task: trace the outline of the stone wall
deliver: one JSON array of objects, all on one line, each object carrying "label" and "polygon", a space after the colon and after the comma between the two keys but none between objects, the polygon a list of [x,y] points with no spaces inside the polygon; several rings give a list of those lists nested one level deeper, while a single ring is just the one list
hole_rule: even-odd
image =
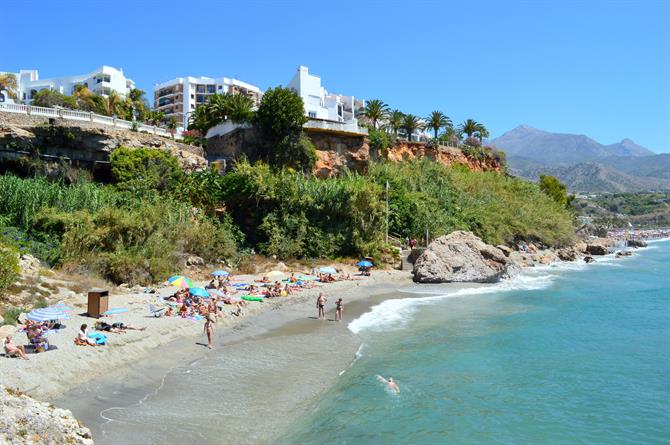
[{"label": "stone wall", "polygon": [[102,125],[91,122],[56,119],[39,116],[30,116],[13,113],[0,112],[0,159],[15,159],[22,156],[27,152],[40,155],[44,159],[64,157],[84,167],[92,167],[99,163],[106,163],[112,151],[121,146],[132,148],[146,147],[167,150],[177,157],[184,168],[190,171],[206,167],[203,149],[178,142],[165,137]]}]

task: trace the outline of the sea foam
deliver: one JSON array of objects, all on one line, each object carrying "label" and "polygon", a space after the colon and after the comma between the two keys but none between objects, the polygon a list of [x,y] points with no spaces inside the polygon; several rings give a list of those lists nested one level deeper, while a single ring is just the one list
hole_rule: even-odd
[{"label": "sea foam", "polygon": [[[369,312],[364,313],[358,318],[349,323],[348,328],[356,334],[366,330],[374,331],[392,329],[401,329],[411,320],[415,312],[422,306],[446,299],[464,297],[474,295],[492,294],[520,290],[532,290],[545,288],[552,284],[557,275],[545,272],[551,268],[547,267],[540,270],[533,270],[495,284],[443,292],[437,294],[433,292],[430,296],[386,300],[379,304],[372,307]],[[404,293],[426,294],[430,292],[425,292],[408,290]]]}]

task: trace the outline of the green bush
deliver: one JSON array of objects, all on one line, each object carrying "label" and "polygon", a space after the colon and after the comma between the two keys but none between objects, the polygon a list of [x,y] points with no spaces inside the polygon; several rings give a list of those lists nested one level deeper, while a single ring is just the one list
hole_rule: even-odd
[{"label": "green bush", "polygon": [[18,279],[19,273],[20,271],[19,266],[18,251],[15,247],[10,245],[4,238],[0,237],[0,295],[2,295],[7,288]]},{"label": "green bush", "polygon": [[28,311],[24,308],[16,307],[5,309],[3,315],[4,323],[10,325],[16,325],[18,318],[20,314]]},{"label": "green bush", "polygon": [[155,149],[141,148],[134,149],[121,147],[113,151],[110,157],[110,162],[112,177],[120,189],[135,190],[144,190],[148,189],[162,191],[172,188],[183,174],[176,157],[165,151]]}]

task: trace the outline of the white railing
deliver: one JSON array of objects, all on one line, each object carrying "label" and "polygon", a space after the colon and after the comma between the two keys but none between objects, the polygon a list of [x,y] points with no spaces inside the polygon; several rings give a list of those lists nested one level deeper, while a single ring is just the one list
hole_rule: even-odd
[{"label": "white railing", "polygon": [[[138,122],[133,122],[113,117],[105,116],[94,113],[60,108],[55,108],[39,107],[20,104],[0,103],[0,112],[5,112],[22,114],[30,116],[42,116],[72,120],[92,122],[124,129],[133,129],[134,126],[140,131],[167,137],[172,137],[172,133],[167,129]],[[182,139],[181,131],[175,130],[174,139]]]}]

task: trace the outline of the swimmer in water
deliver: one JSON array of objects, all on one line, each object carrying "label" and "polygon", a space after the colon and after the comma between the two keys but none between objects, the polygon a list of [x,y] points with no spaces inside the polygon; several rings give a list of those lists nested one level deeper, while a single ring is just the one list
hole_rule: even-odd
[{"label": "swimmer in water", "polygon": [[397,394],[399,394],[400,390],[398,386],[392,377],[389,377],[388,380],[383,377],[384,376],[378,375],[377,374],[377,378],[386,385],[389,390],[393,391]]}]

